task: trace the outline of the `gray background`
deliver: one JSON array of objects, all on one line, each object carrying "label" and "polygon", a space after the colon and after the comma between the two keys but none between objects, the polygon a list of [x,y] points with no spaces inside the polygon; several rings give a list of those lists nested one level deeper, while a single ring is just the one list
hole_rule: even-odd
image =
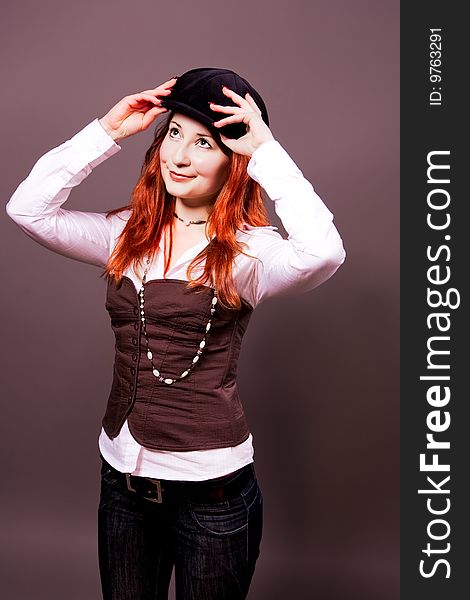
[{"label": "gray background", "polygon": [[[347,260],[331,280],[313,292],[294,298],[269,300],[254,312],[240,359],[240,390],[254,438],[257,473],[265,500],[265,520],[261,554],[250,593],[250,599],[386,600],[398,597],[399,552],[399,411],[398,332],[399,302],[399,2],[395,0],[355,0],[199,2],[102,1],[60,2],[3,2],[0,30],[2,84],[1,187],[5,204],[41,154],[65,141],[94,118],[103,116],[122,96],[157,86],[172,76],[199,65],[233,68],[253,83],[267,103],[273,134],[287,150],[331,210],[347,251]],[[98,268],[64,258],[34,243],[3,213],[0,217],[3,270],[2,277],[1,530],[2,597],[6,600],[92,600],[100,598],[96,543],[96,512],[99,490],[98,433],[111,383],[113,340],[104,303],[105,286]],[[126,203],[153,135],[153,128],[122,142],[122,151],[98,167],[71,195],[64,207],[101,212]],[[273,224],[280,224],[269,203]]]}]

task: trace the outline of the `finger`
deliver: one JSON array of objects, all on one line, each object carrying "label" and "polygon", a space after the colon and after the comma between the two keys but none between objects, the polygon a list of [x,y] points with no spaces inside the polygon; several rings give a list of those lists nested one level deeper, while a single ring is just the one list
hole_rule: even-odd
[{"label": "finger", "polygon": [[171,94],[172,92],[172,90],[170,89],[164,89],[166,90],[161,90],[156,93],[157,96],[161,95],[165,95],[166,96]]},{"label": "finger", "polygon": [[155,88],[152,89],[155,90],[166,87],[170,87],[174,85],[177,80],[177,77],[174,77],[161,84]]},{"label": "finger", "polygon": [[229,149],[233,150],[235,145],[235,144],[238,140],[230,138],[227,137],[221,134],[220,133],[220,137],[222,141]]},{"label": "finger", "polygon": [[153,90],[145,90],[140,93],[142,93],[151,94],[155,96],[162,95],[168,95],[172,93],[172,90],[170,89],[159,89],[157,88]]},{"label": "finger", "polygon": [[262,115],[262,111],[260,109],[257,105],[252,96],[247,92],[245,95],[245,97],[248,102],[256,111],[260,116]]},{"label": "finger", "polygon": [[158,98],[152,95],[148,94],[140,93],[142,94],[137,94],[129,98],[129,105],[136,107],[144,105],[150,103],[157,106],[160,106],[162,101]]},{"label": "finger", "polygon": [[220,137],[223,142],[230,146],[234,144],[238,141],[238,139],[230,138],[220,133]]},{"label": "finger", "polygon": [[163,107],[153,107],[143,115],[143,120],[144,122],[153,121],[158,115],[168,111],[168,109]]},{"label": "finger", "polygon": [[167,109],[160,108],[154,107],[142,115],[142,125],[145,130],[160,114],[161,114],[167,110]]},{"label": "finger", "polygon": [[161,100],[150,94],[148,94],[142,93],[138,95],[138,98],[143,100],[151,102],[155,104],[160,104],[161,102]]},{"label": "finger", "polygon": [[211,110],[215,110],[226,113],[230,114],[231,113],[243,111],[245,110],[239,107],[228,106],[224,106],[220,105],[210,102],[209,103]]},{"label": "finger", "polygon": [[167,94],[172,92],[172,91],[171,87],[159,87],[151,89],[144,90],[140,93],[147,93],[155,95],[162,94]]},{"label": "finger", "polygon": [[246,125],[249,121],[249,117],[245,122],[245,116],[246,117],[250,115],[246,112],[242,114],[233,115],[214,122],[213,125],[217,127],[226,125],[232,123],[244,122]]},{"label": "finger", "polygon": [[248,104],[246,100],[241,96],[229,88],[225,86],[222,87],[222,92],[233,100],[238,103],[244,104],[245,106]]},{"label": "finger", "polygon": [[141,93],[153,94],[154,95],[158,93],[170,93],[173,91],[170,89],[164,89],[154,88],[156,89],[152,89],[142,90]]}]

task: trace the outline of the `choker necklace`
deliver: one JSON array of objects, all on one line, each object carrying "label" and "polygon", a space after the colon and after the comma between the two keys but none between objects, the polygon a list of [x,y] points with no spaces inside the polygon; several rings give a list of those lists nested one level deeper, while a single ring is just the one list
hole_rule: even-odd
[{"label": "choker necklace", "polygon": [[178,216],[176,212],[174,212],[173,215],[187,226],[191,225],[192,224],[203,224],[207,222],[207,220],[192,220],[186,221],[180,217]]},{"label": "choker necklace", "polygon": [[149,347],[149,342],[146,327],[146,320],[144,310],[144,294],[146,278],[150,262],[150,256],[148,256],[146,261],[147,265],[145,269],[139,293],[140,297],[140,311],[144,334],[146,340],[147,356],[151,363],[153,375],[162,383],[170,385],[183,378],[189,375],[189,374],[199,360],[200,357],[206,344],[206,338],[211,326],[212,317],[215,312],[215,307],[218,301],[216,289],[212,288],[213,294],[210,307],[210,316],[205,328],[203,338],[199,344],[197,352],[188,368],[175,378],[166,378],[161,375],[159,370],[155,366],[153,360],[153,354]]}]

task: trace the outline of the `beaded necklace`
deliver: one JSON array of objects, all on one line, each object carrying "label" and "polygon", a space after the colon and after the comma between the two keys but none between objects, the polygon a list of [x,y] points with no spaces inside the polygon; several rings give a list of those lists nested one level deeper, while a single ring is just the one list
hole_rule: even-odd
[{"label": "beaded necklace", "polygon": [[199,360],[200,357],[206,344],[206,338],[211,326],[212,317],[215,312],[215,306],[218,302],[216,290],[213,287],[213,296],[211,302],[210,317],[206,325],[203,338],[199,344],[199,347],[189,367],[185,370],[176,378],[165,378],[155,366],[153,360],[153,352],[150,350],[148,337],[146,329],[146,321],[144,309],[144,296],[146,277],[149,269],[150,261],[150,256],[148,256],[146,261],[147,265],[145,269],[139,293],[140,297],[140,309],[141,319],[143,326],[143,330],[146,340],[147,356],[151,363],[153,375],[162,383],[170,385],[183,378],[188,376]]},{"label": "beaded necklace", "polygon": [[178,214],[174,211],[173,213],[176,218],[182,222],[187,226],[191,225],[192,224],[203,224],[207,222],[206,220],[191,220],[187,221],[182,218],[178,216]]}]

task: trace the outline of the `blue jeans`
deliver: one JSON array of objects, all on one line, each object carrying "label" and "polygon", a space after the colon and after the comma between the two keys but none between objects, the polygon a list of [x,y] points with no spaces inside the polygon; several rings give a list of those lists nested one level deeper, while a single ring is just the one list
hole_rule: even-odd
[{"label": "blue jeans", "polygon": [[98,513],[98,552],[103,600],[167,600],[170,580],[174,566],[176,600],[242,600],[246,598],[260,551],[262,531],[263,497],[253,468],[248,480],[226,500],[195,501],[183,492],[169,502],[155,503],[128,489],[125,481],[102,457],[101,478],[101,492]]}]

